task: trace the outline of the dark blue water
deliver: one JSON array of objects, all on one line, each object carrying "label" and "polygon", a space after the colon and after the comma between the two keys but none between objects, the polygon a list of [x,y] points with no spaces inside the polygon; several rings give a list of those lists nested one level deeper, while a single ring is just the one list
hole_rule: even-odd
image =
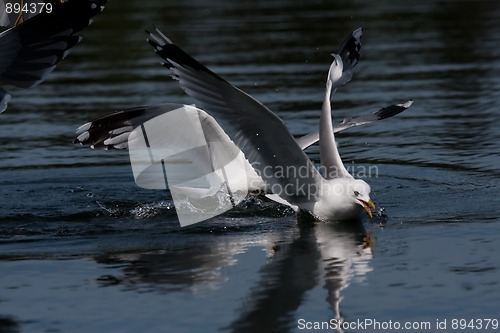
[{"label": "dark blue water", "polygon": [[[352,321],[369,319],[385,322],[432,324],[435,332],[437,320],[447,320],[446,331],[452,331],[452,319],[499,319],[500,267],[498,236],[500,232],[499,170],[500,154],[500,5],[493,1],[435,1],[398,3],[391,1],[308,1],[302,4],[283,0],[270,2],[188,1],[112,1],[84,34],[85,39],[42,85],[29,91],[11,90],[15,95],[8,110],[0,116],[0,332],[302,332],[300,323],[322,322],[337,318]],[[384,216],[360,225],[310,224],[283,207],[249,198],[235,210],[192,227],[180,228],[169,193],[136,187],[126,151],[98,151],[72,144],[76,127],[93,118],[128,107],[166,102],[192,103],[169,76],[146,41],[145,30],[156,24],[192,55],[275,111],[297,136],[317,129],[325,79],[332,53],[349,32],[361,25],[364,29],[362,55],[352,82],[338,90],[334,100],[334,120],[375,111],[386,105],[413,99],[414,105],[405,113],[383,122],[351,129],[337,137],[344,162],[356,170],[373,166],[378,171],[369,178],[373,198]],[[375,332],[375,327],[355,327],[345,332]],[[317,162],[319,150],[313,146],[307,152]]]}]

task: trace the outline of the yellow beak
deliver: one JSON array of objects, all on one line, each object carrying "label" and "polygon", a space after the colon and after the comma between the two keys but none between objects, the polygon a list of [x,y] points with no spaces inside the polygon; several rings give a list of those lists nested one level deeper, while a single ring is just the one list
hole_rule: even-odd
[{"label": "yellow beak", "polygon": [[375,209],[376,207],[374,203],[370,200],[369,201],[365,201],[360,199],[357,199],[362,203],[363,207],[371,219],[372,217],[373,219],[373,215],[371,209]]}]

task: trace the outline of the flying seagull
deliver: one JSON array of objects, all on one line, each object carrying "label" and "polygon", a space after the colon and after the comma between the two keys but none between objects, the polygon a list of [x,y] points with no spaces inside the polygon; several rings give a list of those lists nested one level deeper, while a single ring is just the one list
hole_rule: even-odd
[{"label": "flying seagull", "polygon": [[[69,0],[46,7],[40,7],[41,13],[23,20],[22,10],[15,20],[6,15],[0,17],[0,22],[11,27],[0,33],[0,85],[6,84],[21,88],[31,88],[37,86],[46,79],[47,75],[51,73],[59,62],[67,56],[70,49],[81,41],[81,36],[76,34],[91,24],[93,17],[102,11],[107,0]],[[7,91],[0,87],[0,112],[5,111],[11,96]]]},{"label": "flying seagull", "polygon": [[[375,207],[369,196],[370,188],[366,181],[354,179],[346,170],[342,163],[336,146],[334,133],[352,127],[391,117],[405,110],[411,105],[411,101],[402,104],[392,105],[366,116],[345,120],[334,129],[332,125],[330,99],[333,90],[349,81],[352,76],[352,70],[359,58],[360,39],[362,31],[358,29],[343,43],[330,68],[328,75],[319,131],[295,140],[281,120],[265,106],[244,92],[229,83],[198,62],[169,40],[159,29],[154,33],[149,33],[149,42],[154,48],[156,53],[165,60],[164,65],[172,70],[173,74],[187,94],[194,98],[200,108],[196,110],[201,118],[211,122],[212,136],[224,136],[243,153],[252,170],[261,181],[259,186],[263,188],[265,193],[272,193],[279,201],[309,212],[317,218],[325,220],[346,220],[357,218],[364,209],[371,217],[371,209]],[[89,144],[94,148],[99,147],[122,149],[127,147],[128,136],[133,129],[148,120],[177,108],[179,104],[164,104],[137,108],[118,112],[85,124],[78,129],[76,143]],[[320,145],[320,156],[322,167],[329,172],[322,175],[302,150],[319,140]],[[285,169],[301,170],[300,174],[295,172],[286,174],[281,171]]]}]

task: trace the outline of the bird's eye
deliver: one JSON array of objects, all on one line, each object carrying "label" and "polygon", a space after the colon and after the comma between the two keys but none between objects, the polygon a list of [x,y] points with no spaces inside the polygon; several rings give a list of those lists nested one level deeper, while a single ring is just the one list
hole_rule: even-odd
[{"label": "bird's eye", "polygon": [[357,196],[361,195],[360,194],[358,191],[354,191],[354,195]]}]

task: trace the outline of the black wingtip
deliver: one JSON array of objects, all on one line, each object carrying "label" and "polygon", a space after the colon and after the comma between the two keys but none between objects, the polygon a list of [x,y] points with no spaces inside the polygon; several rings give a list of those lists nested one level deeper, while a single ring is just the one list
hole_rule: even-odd
[{"label": "black wingtip", "polygon": [[360,57],[361,42],[361,38],[363,33],[363,28],[358,28],[351,33],[344,41],[341,45],[339,49],[338,53],[341,57],[344,64],[344,70],[350,70],[354,68],[358,62]]},{"label": "black wingtip", "polygon": [[[225,80],[200,63],[171,41],[171,39],[165,35],[162,31],[156,28],[156,32],[151,33],[150,37],[147,41],[153,48],[156,54],[165,61],[161,64],[173,71],[178,66],[186,68],[191,68],[198,71],[205,72],[218,80],[225,82]],[[175,71],[172,78],[177,79]]]},{"label": "black wingtip", "polygon": [[401,104],[393,105],[388,106],[381,109],[377,112],[375,113],[377,116],[379,121],[396,115],[404,111],[410,107],[414,101],[410,100],[406,102]]}]

